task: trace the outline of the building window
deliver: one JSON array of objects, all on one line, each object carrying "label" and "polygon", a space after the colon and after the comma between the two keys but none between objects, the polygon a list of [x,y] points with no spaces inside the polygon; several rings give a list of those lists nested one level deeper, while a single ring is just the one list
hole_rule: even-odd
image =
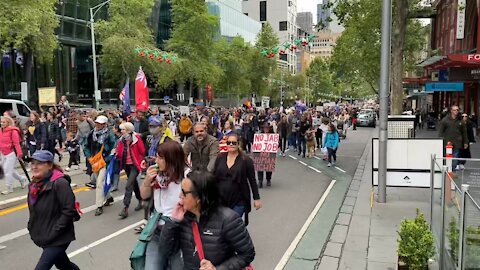
[{"label": "building window", "polygon": [[260,1],[260,21],[267,21],[267,1]]},{"label": "building window", "polygon": [[286,31],[288,27],[287,26],[287,21],[280,21],[279,24],[279,31]]}]

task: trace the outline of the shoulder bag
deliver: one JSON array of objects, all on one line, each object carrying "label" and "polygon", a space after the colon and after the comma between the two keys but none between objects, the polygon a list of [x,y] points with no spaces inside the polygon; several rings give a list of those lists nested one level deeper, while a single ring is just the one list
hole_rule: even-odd
[{"label": "shoulder bag", "polygon": [[162,214],[154,211],[153,215],[149,219],[147,224],[142,231],[136,244],[130,256],[131,269],[135,270],[141,270],[145,269],[146,251],[149,242],[150,242],[157,227]]},{"label": "shoulder bag", "polygon": [[99,152],[93,156],[88,159],[88,160],[92,167],[92,172],[94,173],[98,173],[101,169],[106,167],[106,163],[103,157],[103,154],[104,146],[103,144]]},{"label": "shoulder bag", "polygon": [[[192,221],[191,223],[192,225],[192,229],[195,243],[198,254],[200,261],[201,261],[205,259],[203,247],[201,240],[197,222],[196,221]],[[247,267],[240,269],[243,270],[254,270],[254,268],[250,265],[247,266]]]}]

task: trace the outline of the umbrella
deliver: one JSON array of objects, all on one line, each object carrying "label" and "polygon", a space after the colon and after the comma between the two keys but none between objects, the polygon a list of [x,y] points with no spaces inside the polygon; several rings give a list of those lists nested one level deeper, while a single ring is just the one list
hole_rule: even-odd
[{"label": "umbrella", "polygon": [[28,182],[31,182],[31,180],[27,170],[25,164],[23,160],[19,160],[19,162],[23,171],[24,171],[26,178],[27,176]]}]

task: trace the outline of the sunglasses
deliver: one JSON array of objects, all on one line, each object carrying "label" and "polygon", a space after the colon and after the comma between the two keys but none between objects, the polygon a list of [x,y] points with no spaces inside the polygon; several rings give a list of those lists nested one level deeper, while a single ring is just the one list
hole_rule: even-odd
[{"label": "sunglasses", "polygon": [[227,141],[226,144],[229,145],[236,145],[239,143],[236,141]]},{"label": "sunglasses", "polygon": [[182,189],[181,190],[183,197],[185,197],[189,194],[193,193],[193,191],[186,191]]}]

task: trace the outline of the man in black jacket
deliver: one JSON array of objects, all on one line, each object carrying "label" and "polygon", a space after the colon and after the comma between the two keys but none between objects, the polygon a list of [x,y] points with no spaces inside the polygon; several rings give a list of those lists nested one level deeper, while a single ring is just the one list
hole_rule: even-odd
[{"label": "man in black jacket", "polygon": [[[439,126],[439,136],[443,138],[444,142],[445,147],[449,141],[453,144],[453,158],[459,158],[461,148],[462,149],[468,149],[468,141],[466,127],[459,118],[459,106],[452,106],[450,109],[450,113],[441,120]],[[452,170],[457,170],[458,160],[452,160]]]},{"label": "man in black jacket", "polygon": [[149,133],[149,127],[148,122],[145,116],[145,112],[140,110],[137,110],[135,119],[133,120],[134,128],[135,132],[141,135],[141,137],[145,145],[147,137]]}]

